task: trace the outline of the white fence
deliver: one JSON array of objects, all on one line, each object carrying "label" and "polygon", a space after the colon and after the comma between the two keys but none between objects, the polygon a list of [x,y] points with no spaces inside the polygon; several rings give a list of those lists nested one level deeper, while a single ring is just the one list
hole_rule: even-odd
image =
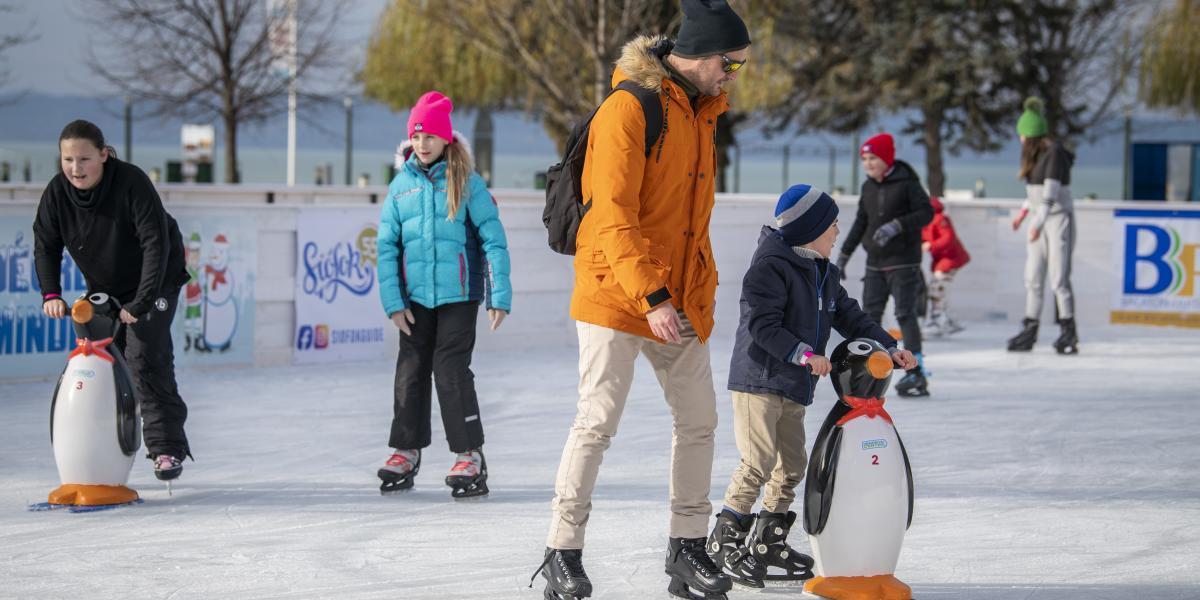
[{"label": "white fence", "polygon": [[[290,362],[295,328],[296,215],[308,205],[368,205],[383,198],[384,188],[311,187],[162,185],[159,190],[169,211],[187,213],[242,211],[257,227],[255,362],[260,365]],[[568,344],[574,340],[574,328],[567,311],[574,278],[570,259],[548,250],[541,221],[542,197],[537,191],[495,190],[508,236],[513,267],[514,311],[499,332],[488,332],[481,317],[479,347],[514,349],[536,344]],[[961,320],[1008,320],[1015,326],[1023,310],[1024,233],[1012,233],[1009,222],[1019,202],[1002,199],[946,201],[948,213],[973,259],[954,282],[954,309]],[[1073,273],[1079,325],[1082,331],[1107,324],[1117,269],[1113,256],[1113,208],[1168,209],[1189,208],[1181,204],[1076,201],[1078,238]],[[736,327],[740,281],[754,249],[760,226],[771,218],[775,197],[762,195],[720,195],[713,214],[711,230],[719,277],[716,335],[731,335]],[[32,218],[41,187],[4,185],[0,187],[0,216]],[[852,297],[860,297],[864,254],[860,248],[850,263],[847,287]],[[840,200],[842,232],[847,232],[854,218],[856,198]],[[1053,302],[1048,300],[1044,320],[1050,320]]]}]

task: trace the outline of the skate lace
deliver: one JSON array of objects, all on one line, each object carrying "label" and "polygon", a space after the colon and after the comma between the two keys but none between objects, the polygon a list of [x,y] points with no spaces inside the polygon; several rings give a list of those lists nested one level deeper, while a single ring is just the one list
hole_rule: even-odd
[{"label": "skate lace", "polygon": [[680,546],[673,557],[673,560],[678,560],[680,554],[698,571],[707,576],[713,575],[721,571],[711,559],[705,549],[705,538],[690,538],[681,540]]},{"label": "skate lace", "polygon": [[411,462],[409,458],[403,454],[399,453],[393,453],[389,458],[386,463],[389,466],[403,466]]},{"label": "skate lace", "polygon": [[471,453],[459,454],[457,460],[450,470],[452,475],[462,475],[473,476],[479,474],[479,468],[474,455]]},{"label": "skate lace", "polygon": [[547,553],[542,563],[532,575],[529,587],[532,588],[534,582],[539,574],[541,574],[548,564],[553,560],[560,571],[565,575],[568,580],[586,579],[587,577],[582,565],[581,558],[581,550],[555,550]]}]

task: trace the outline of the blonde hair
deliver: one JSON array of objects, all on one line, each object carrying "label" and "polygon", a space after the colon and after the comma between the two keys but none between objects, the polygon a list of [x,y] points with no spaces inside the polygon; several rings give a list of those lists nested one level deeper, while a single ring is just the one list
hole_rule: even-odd
[{"label": "blonde hair", "polygon": [[472,169],[472,163],[471,158],[467,150],[459,140],[446,145],[444,152],[447,165],[446,171],[447,183],[447,202],[448,220],[453,222],[461,204],[463,194],[467,187]]}]

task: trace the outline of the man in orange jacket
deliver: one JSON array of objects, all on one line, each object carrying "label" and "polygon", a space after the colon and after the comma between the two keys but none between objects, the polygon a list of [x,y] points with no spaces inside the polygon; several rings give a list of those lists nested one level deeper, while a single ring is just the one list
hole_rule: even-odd
[{"label": "man in orange jacket", "polygon": [[749,56],[750,37],[742,19],[722,0],[683,0],[684,17],[676,40],[642,36],[625,45],[612,78],[613,87],[627,79],[660,95],[664,127],[649,156],[645,155],[645,117],[639,100],[629,93],[614,93],[600,106],[591,124],[582,182],[583,198],[592,204],[578,231],[571,315],[577,322],[580,378],[577,415],[564,449],[556,480],[552,519],[542,573],[548,580],[547,598],[583,598],[593,589],[582,567],[580,555],[599,466],[617,428],[632,381],[635,359],[642,353],[653,366],[673,415],[670,497],[671,512],[667,566],[671,592],[681,596],[688,587],[701,594],[727,591],[732,583],[703,550],[711,507],[709,497],[717,416],[707,340],[712,332],[717,277],[708,229],[714,201],[716,119],[729,108],[723,86],[735,80]]}]

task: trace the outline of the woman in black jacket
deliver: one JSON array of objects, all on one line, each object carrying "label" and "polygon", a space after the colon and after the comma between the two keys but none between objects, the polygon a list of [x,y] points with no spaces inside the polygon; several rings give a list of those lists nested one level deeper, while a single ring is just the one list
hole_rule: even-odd
[{"label": "woman in black jacket", "polygon": [[54,319],[66,317],[69,309],[60,285],[63,250],[67,250],[86,279],[89,291],[106,293],[123,303],[119,318],[124,325],[113,342],[126,358],[135,386],[135,395],[141,406],[144,439],[158,479],[169,480],[180,476],[183,457],[191,455],[184,428],[188,409],[179,394],[175,380],[170,329],[181,286],[188,281],[181,235],[174,219],[165,210],[155,189],[143,171],[117,159],[114,149],[106,145],[101,130],[89,121],[75,120],[64,128],[59,139],[60,171],[44,189],[33,226],[36,269],[43,298],[43,312]]}]

